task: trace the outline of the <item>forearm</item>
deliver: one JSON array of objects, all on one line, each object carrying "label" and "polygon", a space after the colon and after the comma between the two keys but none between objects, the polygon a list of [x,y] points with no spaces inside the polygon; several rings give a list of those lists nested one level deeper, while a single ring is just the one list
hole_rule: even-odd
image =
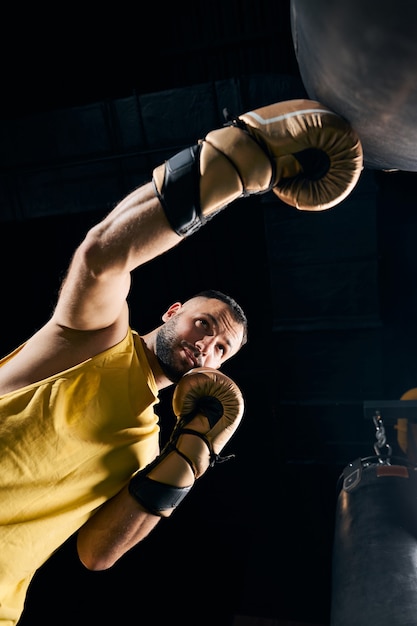
[{"label": "forearm", "polygon": [[146,537],[155,527],[161,518],[148,512],[129,494],[128,489],[125,488],[114,497],[103,505],[86,523],[78,532],[77,543],[78,554],[81,561],[89,570],[98,571],[108,569],[127,552]]},{"label": "forearm", "polygon": [[149,183],[133,191],[121,201],[109,215],[90,231],[90,238],[94,239],[95,249],[90,262],[96,275],[113,267],[118,271],[121,267],[126,271],[130,271],[167,251],[179,243],[182,238],[174,232],[167,219],[164,211],[155,193],[153,184]]}]

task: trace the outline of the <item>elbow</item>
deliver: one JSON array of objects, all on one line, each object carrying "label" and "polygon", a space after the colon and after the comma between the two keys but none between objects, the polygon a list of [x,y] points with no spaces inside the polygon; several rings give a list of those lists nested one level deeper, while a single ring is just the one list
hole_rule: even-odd
[{"label": "elbow", "polygon": [[117,559],[114,555],[93,549],[93,547],[90,542],[86,543],[80,535],[77,536],[77,551],[78,557],[83,566],[90,571],[102,571],[110,569],[115,563]]},{"label": "elbow", "polygon": [[110,569],[114,563],[114,562],[107,559],[100,558],[96,558],[89,555],[81,555],[78,553],[79,560],[86,569],[90,571],[95,572],[104,571]]}]

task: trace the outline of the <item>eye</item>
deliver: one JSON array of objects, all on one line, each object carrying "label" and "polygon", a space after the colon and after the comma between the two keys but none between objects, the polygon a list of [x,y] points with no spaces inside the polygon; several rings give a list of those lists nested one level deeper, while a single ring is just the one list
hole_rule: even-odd
[{"label": "eye", "polygon": [[225,352],[225,346],[223,344],[219,344],[218,343],[217,348],[222,354],[223,356]]},{"label": "eye", "polygon": [[200,318],[202,319],[197,319],[196,323],[197,323],[198,326],[202,326],[204,329],[208,329],[209,328],[209,324],[207,320]]}]

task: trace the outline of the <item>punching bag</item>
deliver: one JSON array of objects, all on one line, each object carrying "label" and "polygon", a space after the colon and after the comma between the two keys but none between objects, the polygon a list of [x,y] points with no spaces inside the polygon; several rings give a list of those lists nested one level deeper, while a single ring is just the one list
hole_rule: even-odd
[{"label": "punching bag", "polygon": [[331,626],[413,626],[417,624],[417,467],[400,461],[392,464],[373,460],[358,460],[346,467],[343,473],[336,509],[332,570]]},{"label": "punching bag", "polygon": [[407,0],[291,0],[291,26],[294,47],[301,77],[308,95],[311,99],[320,101],[348,120],[360,137],[364,152],[364,166],[373,169],[397,169],[417,172],[417,1]]}]

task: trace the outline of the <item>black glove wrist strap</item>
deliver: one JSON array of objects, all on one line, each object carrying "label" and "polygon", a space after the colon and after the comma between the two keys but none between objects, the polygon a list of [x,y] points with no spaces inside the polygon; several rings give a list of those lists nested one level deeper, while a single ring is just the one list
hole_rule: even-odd
[{"label": "black glove wrist strap", "polygon": [[141,472],[133,477],[128,485],[129,493],[148,511],[153,514],[161,517],[163,512],[177,507],[188,494],[192,487],[176,487],[155,481],[151,479],[145,474]]},{"label": "black glove wrist strap", "polygon": [[199,155],[202,147],[198,144],[181,151],[166,161],[163,188],[159,194],[154,181],[155,190],[162,205],[166,216],[173,230],[182,237],[188,237],[197,231],[206,222],[202,216],[199,197]]},{"label": "black glove wrist strap", "polygon": [[174,441],[169,441],[160,455],[151,463],[131,478],[128,487],[129,492],[146,510],[155,515],[162,516],[162,512],[176,508],[183,500],[187,496],[193,485],[186,487],[177,487],[153,480],[148,475],[151,470],[161,462],[170,452],[174,451],[182,457],[189,465],[195,475],[196,470],[190,459],[179,450],[175,444],[178,438],[179,434],[191,434],[200,437],[208,447],[210,458],[209,467],[213,467],[217,463],[221,463],[234,457],[234,454],[222,457],[214,452],[210,443],[204,434],[198,432],[191,429],[183,428],[178,433]]}]

